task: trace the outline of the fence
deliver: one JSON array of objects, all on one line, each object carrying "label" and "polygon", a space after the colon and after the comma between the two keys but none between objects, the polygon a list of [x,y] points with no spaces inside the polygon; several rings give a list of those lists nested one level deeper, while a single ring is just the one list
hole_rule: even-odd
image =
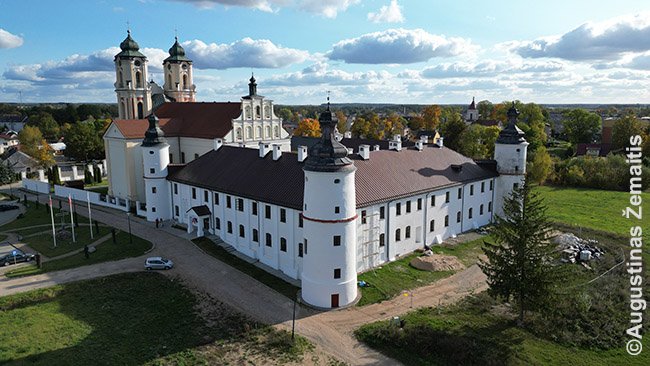
[{"label": "fence", "polygon": [[[93,204],[120,210],[126,212],[128,212],[130,208],[130,202],[129,200],[85,190],[67,187],[58,185],[54,185],[54,196],[65,198],[69,196],[76,201],[86,202],[89,198],[90,203]],[[23,188],[30,191],[46,194],[50,194],[50,186],[48,182],[42,182],[37,180],[23,179],[22,182]]]}]

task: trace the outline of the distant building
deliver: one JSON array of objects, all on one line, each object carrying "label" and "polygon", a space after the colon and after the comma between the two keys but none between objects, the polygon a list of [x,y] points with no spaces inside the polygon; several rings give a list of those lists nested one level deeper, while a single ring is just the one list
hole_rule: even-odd
[{"label": "distant building", "polygon": [[24,127],[28,120],[28,117],[17,114],[6,114],[4,115],[0,115],[0,130],[5,131],[13,131],[17,133],[21,131]]},{"label": "distant building", "polygon": [[8,149],[19,144],[18,138],[16,134],[14,133],[3,133],[1,134],[0,135],[0,154],[2,154]]},{"label": "distant building", "polygon": [[479,112],[476,106],[475,102],[475,98],[473,97],[472,101],[468,107],[468,108],[465,114],[465,122],[468,124],[474,123],[480,119]]},{"label": "distant building", "polygon": [[19,150],[15,147],[11,147],[4,152],[0,158],[2,161],[2,163],[9,167],[17,174],[23,172],[27,174],[37,171],[40,167],[38,161],[30,156]]}]

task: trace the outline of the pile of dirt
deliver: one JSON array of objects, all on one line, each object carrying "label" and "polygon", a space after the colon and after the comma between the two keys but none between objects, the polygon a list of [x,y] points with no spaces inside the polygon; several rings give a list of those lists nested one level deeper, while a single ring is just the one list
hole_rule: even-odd
[{"label": "pile of dirt", "polygon": [[417,257],[411,260],[410,265],[418,269],[428,271],[456,271],[464,269],[466,267],[456,258],[458,257],[439,254],[434,254],[430,256],[423,256]]}]

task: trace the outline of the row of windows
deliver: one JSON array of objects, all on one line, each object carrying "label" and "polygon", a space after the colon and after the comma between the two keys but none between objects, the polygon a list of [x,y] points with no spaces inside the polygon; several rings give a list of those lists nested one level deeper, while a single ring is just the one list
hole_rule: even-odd
[{"label": "row of windows", "polygon": [[[247,126],[245,129],[245,135],[247,140],[253,139],[253,130],[251,126]],[[235,131],[235,138],[238,140],[242,140],[242,127],[237,127]],[[257,126],[255,132],[255,139],[259,139],[262,138],[262,126]],[[273,126],[273,137],[278,138],[280,137],[280,131],[279,126]],[[266,132],[264,138],[271,138],[271,126],[266,126]]]},{"label": "row of windows", "polygon": [[[251,110],[251,106],[246,106],[244,110],[244,119],[252,119]],[[270,119],[271,117],[270,108],[267,104],[267,106],[264,106],[264,117]],[[256,106],[255,109],[255,118],[260,119],[261,117],[261,111],[262,111],[260,106]]]}]

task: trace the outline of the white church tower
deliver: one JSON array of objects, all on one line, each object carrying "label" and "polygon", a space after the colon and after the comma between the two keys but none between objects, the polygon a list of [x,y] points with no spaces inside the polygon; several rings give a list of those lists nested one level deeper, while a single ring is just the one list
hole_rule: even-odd
[{"label": "white church tower", "polygon": [[164,133],[159,126],[159,120],[153,113],[148,117],[149,127],[145,133],[145,137],[141,145],[143,159],[144,177],[145,193],[147,208],[147,221],[155,221],[157,218],[167,220],[171,219],[169,183],[166,179],[168,173],[169,157],[169,145],[164,137]]},{"label": "white church tower", "polygon": [[131,38],[130,29],[127,33],[127,38],[120,44],[121,52],[116,55],[114,59],[116,71],[116,76],[115,91],[117,95],[118,111],[118,119],[142,119],[150,113],[152,108],[151,90],[147,80],[147,60],[146,56],[139,52],[139,45]]},{"label": "white church tower", "polygon": [[347,148],[335,140],[334,133],[337,122],[333,117],[328,104],[328,109],[322,113],[319,119],[322,132],[321,140],[310,148],[304,169],[305,182],[304,187],[304,249],[302,279],[302,297],[304,301],[313,306],[321,308],[335,308],[351,304],[357,297],[356,244],[356,236],[355,166],[347,156]]},{"label": "white church tower", "polygon": [[503,213],[503,204],[504,198],[508,197],[512,189],[522,184],[525,178],[527,153],[527,146],[529,145],[524,138],[525,133],[516,126],[517,118],[519,114],[513,101],[513,104],[507,113],[508,123],[500,133],[496,141],[495,146],[494,158],[497,163],[497,170],[500,176],[496,179],[495,198],[495,214],[501,216]]},{"label": "white church tower", "polygon": [[471,103],[468,107],[468,109],[466,113],[465,118],[466,123],[470,124],[477,121],[479,118],[479,112],[476,106],[474,96]]},{"label": "white church tower", "polygon": [[185,56],[185,51],[178,41],[176,36],[175,42],[169,50],[169,56],[164,60],[163,65],[165,80],[163,88],[166,96],[177,102],[195,102],[196,87],[193,83],[193,78],[192,61]]}]

